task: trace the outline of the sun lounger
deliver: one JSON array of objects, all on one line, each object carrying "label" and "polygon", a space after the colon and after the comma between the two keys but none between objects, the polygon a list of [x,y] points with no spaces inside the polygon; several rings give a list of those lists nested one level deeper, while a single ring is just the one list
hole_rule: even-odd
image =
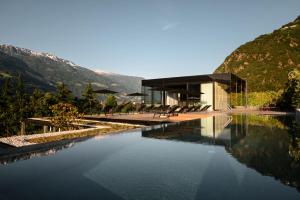
[{"label": "sun lounger", "polygon": [[201,105],[197,105],[199,106],[194,106],[193,110],[190,112],[197,112],[201,107]]},{"label": "sun lounger", "polygon": [[180,106],[175,106],[177,105],[169,107],[165,110],[159,111],[154,112],[153,118],[157,117],[156,116],[160,117],[161,115],[165,116],[169,118],[171,116],[179,115],[175,113],[175,110]]},{"label": "sun lounger", "polygon": [[211,106],[212,105],[207,105],[205,106],[199,110],[200,112],[204,112],[208,110]]}]

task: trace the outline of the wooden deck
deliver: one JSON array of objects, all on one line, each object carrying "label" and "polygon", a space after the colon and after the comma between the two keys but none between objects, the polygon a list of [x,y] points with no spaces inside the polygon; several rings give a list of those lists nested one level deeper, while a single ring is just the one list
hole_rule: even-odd
[{"label": "wooden deck", "polygon": [[177,116],[173,116],[168,118],[163,116],[153,118],[153,113],[133,114],[120,114],[106,115],[106,116],[102,114],[100,115],[85,115],[84,117],[85,119],[101,121],[106,121],[124,123],[144,125],[152,125],[164,123],[175,122],[185,121],[189,120],[205,118],[211,116],[223,114],[247,114],[270,115],[285,115],[296,114],[294,113],[275,111],[262,111],[258,110],[238,109],[234,109],[230,111],[220,111],[200,112],[196,112],[184,113],[180,114]]},{"label": "wooden deck", "polygon": [[180,114],[177,116],[172,116],[168,118],[163,116],[153,118],[153,113],[133,114],[121,114],[105,115],[85,115],[84,117],[85,119],[94,120],[105,121],[116,122],[134,124],[149,125],[153,125],[162,123],[177,122],[190,120],[203,118],[217,114],[219,114],[219,112],[206,112],[198,113],[194,112],[196,113],[186,113]]}]

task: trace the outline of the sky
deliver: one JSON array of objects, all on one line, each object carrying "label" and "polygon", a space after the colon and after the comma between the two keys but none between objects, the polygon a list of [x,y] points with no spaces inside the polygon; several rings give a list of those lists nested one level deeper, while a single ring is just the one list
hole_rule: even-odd
[{"label": "sky", "polygon": [[0,0],[0,44],[7,44],[53,54],[59,57],[73,61],[77,64],[90,69],[136,76],[152,78],[206,74],[211,73],[223,62],[228,55],[238,47],[262,34],[269,33],[294,19],[300,15],[300,0],[188,0],[50,0]]}]

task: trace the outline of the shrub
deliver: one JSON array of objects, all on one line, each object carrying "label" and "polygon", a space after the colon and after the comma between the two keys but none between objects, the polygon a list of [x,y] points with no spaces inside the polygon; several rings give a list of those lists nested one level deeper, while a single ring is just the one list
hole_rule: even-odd
[{"label": "shrub", "polygon": [[279,105],[283,108],[300,108],[300,72],[296,69],[289,73],[288,80],[281,99]]},{"label": "shrub", "polygon": [[51,122],[54,126],[63,130],[68,130],[72,127],[73,127],[72,123],[74,123],[80,116],[78,111],[76,107],[71,104],[65,103],[59,103],[50,107],[52,113]]},{"label": "shrub", "polygon": [[127,103],[122,109],[122,112],[125,113],[127,113],[134,110],[134,105],[130,102],[131,103]]},{"label": "shrub", "polygon": [[[260,106],[276,105],[281,96],[283,92],[282,90],[278,91],[274,91],[256,92],[249,92],[248,95],[247,102],[248,106],[257,106],[262,107]],[[234,106],[242,105],[243,102],[241,102],[241,94],[232,93],[231,96],[231,105]],[[246,101],[245,98],[244,101]]]},{"label": "shrub", "polygon": [[117,101],[115,96],[113,95],[108,95],[106,99],[105,106],[112,107],[110,108],[115,108],[117,105]]}]

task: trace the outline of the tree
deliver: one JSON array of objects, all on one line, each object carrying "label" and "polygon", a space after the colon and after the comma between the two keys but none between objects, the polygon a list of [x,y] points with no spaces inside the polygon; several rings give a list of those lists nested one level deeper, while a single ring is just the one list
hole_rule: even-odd
[{"label": "tree", "polygon": [[117,101],[115,96],[113,95],[108,95],[106,99],[105,106],[109,106],[109,107],[113,108],[117,106]]},{"label": "tree", "polygon": [[86,113],[88,109],[89,114],[92,114],[92,110],[94,110],[91,108],[96,108],[98,103],[98,101],[97,101],[95,93],[94,94],[93,89],[91,83],[89,83],[85,88],[82,95],[83,97],[83,111]]},{"label": "tree", "polygon": [[57,85],[57,89],[56,98],[55,96],[57,103],[73,103],[73,101],[74,97],[73,97],[72,93],[64,83],[61,83]]},{"label": "tree", "polygon": [[12,121],[12,117],[11,115],[13,106],[12,105],[12,95],[9,90],[10,86],[10,78],[6,78],[4,81],[4,83],[2,86],[0,96],[0,131],[1,135],[14,134],[16,131],[13,125],[14,123],[14,121]]},{"label": "tree", "polygon": [[24,88],[24,84],[21,76],[19,74],[15,88],[10,83],[10,79],[6,79],[2,87],[1,93],[0,108],[0,122],[1,120],[0,127],[1,131],[6,135],[12,135],[17,134],[20,130],[21,126],[26,119],[31,116],[29,104],[29,97]]},{"label": "tree", "polygon": [[43,99],[44,95],[43,94],[40,90],[36,89],[35,89],[31,97],[30,98],[30,104],[32,115],[35,117],[42,117],[44,116],[43,109]]},{"label": "tree", "polygon": [[77,109],[74,105],[66,103],[59,103],[50,107],[51,111],[53,116],[49,119],[51,119],[51,123],[56,127],[61,129],[62,130],[68,130],[74,126],[72,124],[80,117],[79,113]]},{"label": "tree", "polygon": [[29,113],[29,108],[27,103],[28,101],[28,94],[26,94],[24,87],[24,83],[22,78],[21,75],[19,75],[16,89],[15,96],[15,107],[16,115],[17,113],[20,120],[20,122],[22,122],[28,117]]},{"label": "tree", "polygon": [[113,95],[108,95],[105,102],[105,106],[103,107],[103,111],[105,115],[108,113],[112,113],[114,107],[115,108],[117,105],[117,101],[115,96]]},{"label": "tree", "polygon": [[279,103],[280,107],[285,108],[300,108],[300,72],[296,69],[292,71],[291,71],[288,76],[288,80],[281,99]]},{"label": "tree", "polygon": [[294,88],[294,92],[291,98],[292,103],[292,107],[296,108],[300,108],[300,71],[299,71],[295,69],[292,73],[289,78],[290,81],[293,82]]}]

